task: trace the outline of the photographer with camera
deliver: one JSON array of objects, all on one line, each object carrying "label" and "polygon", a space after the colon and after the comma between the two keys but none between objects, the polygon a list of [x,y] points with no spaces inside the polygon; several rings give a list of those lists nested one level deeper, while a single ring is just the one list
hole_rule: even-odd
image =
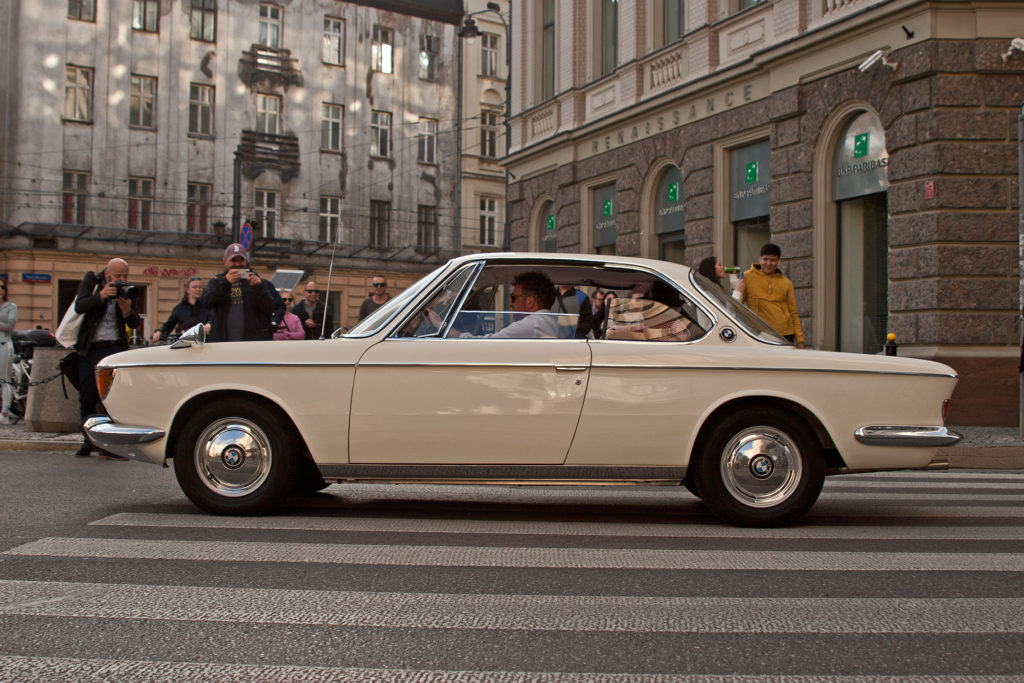
[{"label": "photographer with camera", "polygon": [[[134,302],[140,291],[126,281],[129,271],[127,262],[119,258],[112,258],[101,273],[89,272],[83,277],[74,303],[75,311],[84,315],[74,349],[79,353],[78,363],[79,379],[78,386],[81,418],[104,412],[99,396],[95,378],[95,367],[104,357],[129,349],[126,327],[135,330],[142,322],[134,307]],[[92,447],[86,439],[75,455],[82,457],[90,456]],[[114,459],[127,459],[104,453],[106,457]]]},{"label": "photographer with camera", "polygon": [[285,306],[276,290],[249,267],[247,251],[239,244],[233,243],[226,248],[223,259],[225,270],[208,282],[200,300],[201,305],[209,309],[211,327],[207,342],[271,340],[271,319],[276,309],[280,309],[279,321],[283,317]]}]

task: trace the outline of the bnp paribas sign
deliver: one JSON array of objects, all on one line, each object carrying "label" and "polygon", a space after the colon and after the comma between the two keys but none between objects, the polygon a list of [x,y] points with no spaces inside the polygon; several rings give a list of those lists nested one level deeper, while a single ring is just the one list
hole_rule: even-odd
[{"label": "bnp paribas sign", "polygon": [[849,124],[837,143],[834,168],[834,199],[838,201],[883,192],[888,189],[887,169],[888,157],[885,147],[885,136],[879,120],[873,113],[865,112],[858,116]]}]

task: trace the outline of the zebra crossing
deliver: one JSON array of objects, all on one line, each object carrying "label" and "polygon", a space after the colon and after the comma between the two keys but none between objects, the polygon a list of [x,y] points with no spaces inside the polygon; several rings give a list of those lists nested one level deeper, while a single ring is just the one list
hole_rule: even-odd
[{"label": "zebra crossing", "polygon": [[448,681],[642,683],[686,681],[975,681],[991,683],[1024,679],[1024,472],[924,472],[859,475],[830,479],[805,525],[780,529],[742,529],[717,525],[695,499],[676,489],[643,489],[337,485],[279,517],[208,517],[189,507],[114,512],[68,535],[26,539],[0,552],[0,681]]}]

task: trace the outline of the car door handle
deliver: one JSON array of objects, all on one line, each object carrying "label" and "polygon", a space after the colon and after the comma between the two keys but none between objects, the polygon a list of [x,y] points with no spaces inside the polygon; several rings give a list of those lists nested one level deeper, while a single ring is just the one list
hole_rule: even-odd
[{"label": "car door handle", "polygon": [[557,372],[583,372],[587,370],[587,366],[556,366],[555,368]]}]

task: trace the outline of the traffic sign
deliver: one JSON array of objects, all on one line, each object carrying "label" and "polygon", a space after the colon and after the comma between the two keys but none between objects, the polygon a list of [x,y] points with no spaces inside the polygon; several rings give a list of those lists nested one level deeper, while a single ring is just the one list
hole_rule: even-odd
[{"label": "traffic sign", "polygon": [[247,251],[250,249],[253,239],[253,230],[251,225],[247,220],[241,227],[239,237],[239,242],[243,248]]}]

